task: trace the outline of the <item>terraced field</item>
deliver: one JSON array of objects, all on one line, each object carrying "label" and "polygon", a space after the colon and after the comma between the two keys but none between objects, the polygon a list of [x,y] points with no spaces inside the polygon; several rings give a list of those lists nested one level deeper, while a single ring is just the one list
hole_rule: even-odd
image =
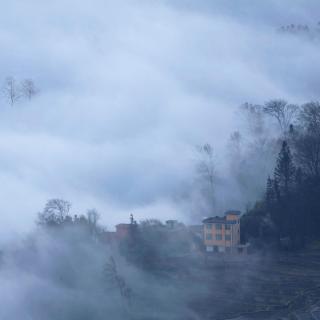
[{"label": "terraced field", "polygon": [[194,296],[191,303],[192,308],[204,319],[282,319],[311,319],[320,320],[320,250],[309,250],[308,252],[293,254],[283,254],[264,256],[250,256],[238,258],[209,257],[204,265],[195,273],[194,269],[190,274],[194,286],[202,284],[206,289]]}]

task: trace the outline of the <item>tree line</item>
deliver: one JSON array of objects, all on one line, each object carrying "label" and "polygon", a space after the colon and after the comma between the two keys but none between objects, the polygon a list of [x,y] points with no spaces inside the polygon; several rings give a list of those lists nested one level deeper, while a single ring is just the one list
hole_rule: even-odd
[{"label": "tree line", "polygon": [[320,194],[320,102],[309,102],[300,106],[289,106],[283,101],[274,101],[261,108],[266,112],[274,117],[278,122],[281,132],[277,140],[280,149],[276,159],[273,173],[268,176],[266,183],[266,189],[264,195],[242,218],[243,240],[256,239],[262,240],[292,249],[304,247],[307,241],[320,238],[320,204],[319,200]]},{"label": "tree line", "polygon": [[[129,225],[127,223],[127,232],[125,236],[116,238],[116,241],[112,240],[108,240],[108,232],[105,227],[99,224],[100,215],[96,209],[91,209],[87,210],[86,214],[75,215],[71,215],[71,202],[61,199],[55,198],[47,201],[46,205],[38,215],[36,222],[38,226],[50,232],[63,232],[67,233],[71,230],[81,230],[86,238],[90,239],[98,243],[108,244],[115,248],[126,260],[143,269],[152,272],[157,271],[163,267],[163,262],[170,257],[173,257],[189,253],[196,248],[203,249],[202,240],[194,234],[183,223],[177,223],[175,228],[170,228],[157,219],[146,219],[137,223],[131,214]],[[109,271],[115,269],[114,262],[108,261],[112,264],[107,267]]]},{"label": "tree line", "polygon": [[310,26],[306,24],[293,24],[284,25],[277,29],[280,34],[289,34],[303,37],[312,40],[318,40],[320,35],[320,23],[319,21],[316,25],[312,25]]}]

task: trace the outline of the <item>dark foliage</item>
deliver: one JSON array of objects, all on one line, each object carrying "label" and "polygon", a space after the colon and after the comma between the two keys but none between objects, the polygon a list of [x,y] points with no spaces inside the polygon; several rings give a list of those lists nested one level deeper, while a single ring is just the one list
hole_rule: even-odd
[{"label": "dark foliage", "polygon": [[163,271],[167,259],[171,257],[181,257],[189,253],[196,248],[201,251],[201,245],[195,235],[191,232],[182,223],[173,229],[169,228],[161,223],[160,221],[153,219],[143,221],[139,224],[132,224],[131,226],[129,235],[120,242],[120,251],[130,262],[148,271],[154,272]]},{"label": "dark foliage", "polygon": [[273,226],[269,230],[268,235],[272,235],[273,242],[277,243],[280,247],[284,247],[294,249],[304,247],[307,240],[320,239],[320,204],[319,200],[320,194],[320,104],[317,102],[311,102],[301,106],[295,125],[290,124],[287,140],[283,141],[277,160],[273,175],[274,178],[268,177],[265,195],[264,199],[247,213],[242,219],[243,241],[250,239],[265,239],[265,234],[261,233],[261,229],[265,226],[265,222],[269,219]]}]

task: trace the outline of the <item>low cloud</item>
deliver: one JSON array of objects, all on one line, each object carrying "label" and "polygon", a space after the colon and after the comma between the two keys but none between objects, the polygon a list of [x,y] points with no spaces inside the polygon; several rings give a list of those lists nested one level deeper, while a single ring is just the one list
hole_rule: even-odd
[{"label": "low cloud", "polygon": [[[225,146],[229,136],[239,125],[234,111],[243,101],[262,102],[279,96],[295,103],[318,99],[319,78],[318,43],[286,35],[280,35],[275,31],[280,25],[292,23],[316,24],[316,1],[302,2],[277,1],[255,4],[244,0],[231,5],[225,2],[167,1],[126,1],[108,2],[96,0],[88,5],[73,1],[56,1],[50,4],[35,0],[24,3],[15,0],[3,5],[0,15],[1,22],[0,41],[1,45],[0,62],[3,80],[8,74],[18,79],[32,78],[41,91],[31,102],[18,102],[12,109],[2,98],[0,108],[0,176],[3,183],[1,196],[3,205],[1,223],[9,230],[19,232],[31,228],[36,212],[40,210],[46,199],[59,196],[72,201],[75,212],[94,206],[102,213],[104,221],[113,224],[123,220],[132,212],[160,218],[167,217],[165,211],[180,218],[186,209],[184,201],[180,207],[176,203],[192,185],[194,177],[194,151],[196,145],[210,142],[216,151],[218,168],[223,176],[228,176],[226,169]],[[222,202],[231,205],[228,198]]]}]

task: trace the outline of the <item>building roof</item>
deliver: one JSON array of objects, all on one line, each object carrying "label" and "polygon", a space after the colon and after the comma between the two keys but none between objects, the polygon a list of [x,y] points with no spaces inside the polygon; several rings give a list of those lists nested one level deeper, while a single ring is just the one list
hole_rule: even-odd
[{"label": "building roof", "polygon": [[241,215],[241,211],[235,210],[229,210],[225,212],[225,215],[227,215],[231,214],[240,216]]},{"label": "building roof", "polygon": [[226,217],[221,217],[217,216],[215,217],[211,217],[207,218],[202,221],[205,224],[215,223],[228,224],[236,224],[236,221],[232,220],[226,220]]},{"label": "building roof", "polygon": [[117,228],[128,228],[132,225],[131,224],[123,223],[119,223],[121,224],[117,224],[116,227]]}]

